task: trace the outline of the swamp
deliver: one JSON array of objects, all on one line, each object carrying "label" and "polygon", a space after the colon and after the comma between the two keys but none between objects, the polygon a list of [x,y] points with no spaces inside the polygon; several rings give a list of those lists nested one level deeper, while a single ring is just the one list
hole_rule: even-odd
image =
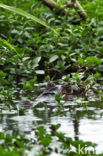
[{"label": "swamp", "polygon": [[83,156],[103,156],[103,74],[103,0],[52,0],[13,0],[0,0],[0,80],[0,156]]}]

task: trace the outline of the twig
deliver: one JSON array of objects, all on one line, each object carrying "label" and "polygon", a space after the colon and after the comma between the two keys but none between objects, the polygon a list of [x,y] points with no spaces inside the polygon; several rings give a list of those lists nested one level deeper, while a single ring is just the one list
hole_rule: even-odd
[{"label": "twig", "polygon": [[[84,19],[87,18],[87,15],[85,11],[77,0],[73,0],[65,2],[65,5],[64,6],[60,6],[60,11],[63,10],[65,10],[67,8],[75,8],[80,16],[80,17]],[[53,0],[42,0],[45,5],[47,6],[52,10],[56,8],[59,8],[59,5]]]}]

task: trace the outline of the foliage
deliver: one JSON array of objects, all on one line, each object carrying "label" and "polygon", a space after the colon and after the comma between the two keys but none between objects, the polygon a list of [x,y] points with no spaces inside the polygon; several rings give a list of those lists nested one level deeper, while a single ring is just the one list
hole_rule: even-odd
[{"label": "foliage", "polygon": [[[38,0],[31,0],[26,1],[22,0],[18,1],[16,0],[12,1],[4,0],[0,0],[0,13],[1,11],[0,20],[0,103],[8,107],[8,109],[16,108],[16,101],[23,96],[34,100],[37,90],[36,84],[43,81],[56,80],[61,79],[62,83],[66,82],[70,82],[73,84],[78,84],[78,86],[84,86],[86,90],[93,89],[98,92],[103,100],[102,90],[96,88],[97,83],[103,84],[103,43],[102,45],[103,37],[103,9],[102,0],[80,0],[80,2],[88,14],[88,18],[84,21],[74,16],[69,16],[67,15],[63,16],[55,14],[55,11],[51,11]],[[51,126],[49,134],[44,127],[38,127],[35,132],[37,143],[41,145],[42,147],[41,153],[45,155],[51,152],[51,144],[56,136],[59,143],[60,141],[62,147],[61,152],[66,155],[70,155],[67,150],[70,149],[70,144],[75,147],[76,147],[78,143],[85,144],[81,141],[74,142],[71,138],[66,137],[63,133],[57,132],[58,127],[60,126]],[[23,149],[27,148],[26,144],[26,140],[23,138],[19,138],[19,140],[17,136],[12,136],[8,134],[0,133],[0,137],[3,141],[3,143],[0,143],[0,155],[10,155],[17,156],[21,155]],[[61,94],[56,94],[55,97],[59,107],[58,112],[60,113],[64,111],[62,106],[65,104],[61,102],[62,98]],[[69,9],[73,14],[78,16],[74,10]],[[65,0],[62,0],[58,3],[63,4]],[[55,150],[57,153],[60,149],[55,148]],[[70,154],[75,156],[75,153]],[[11,151],[8,149],[12,147]],[[20,114],[23,114],[22,110]],[[64,152],[63,149],[67,149]],[[87,106],[86,104],[83,105]]]},{"label": "foliage", "polygon": [[[73,71],[84,70],[84,67],[91,68],[91,70],[101,72],[102,64],[102,59],[101,61],[102,53],[102,47],[101,43],[102,37],[102,27],[103,23],[102,23],[101,19],[97,21],[96,17],[89,18],[85,21],[75,25],[72,24],[72,22],[76,22],[75,19],[67,17],[55,16],[49,11],[45,7],[45,12],[41,17],[41,13],[38,17],[42,19],[40,20],[44,20],[47,22],[56,30],[57,30],[60,35],[59,37],[52,33],[47,31],[44,27],[39,26],[35,23],[32,22],[32,21],[14,14],[6,11],[2,11],[1,22],[1,50],[0,54],[1,62],[0,64],[3,69],[5,73],[8,72],[14,77],[19,76],[21,80],[23,76],[25,81],[32,79],[32,75],[37,75],[39,78],[39,74],[46,75],[50,75],[50,77],[59,78],[63,75],[69,72]],[[26,2],[27,7],[24,9],[29,9],[30,5],[34,7],[33,0],[30,4]],[[25,2],[21,1],[21,5],[16,1],[16,6],[24,7],[23,3]],[[35,5],[39,6],[39,2],[35,2]],[[89,7],[94,5],[88,2],[89,3]],[[12,6],[10,10],[14,10]],[[100,7],[99,2],[98,3],[98,7]],[[8,3],[4,0],[5,4]],[[5,69],[3,67],[5,63]],[[97,14],[100,11],[98,10]],[[37,10],[35,14],[37,14]],[[31,12],[31,10],[28,11]],[[89,35],[89,40],[88,38]],[[15,46],[15,51],[14,49]],[[94,67],[95,64],[95,69]]]},{"label": "foliage", "polygon": [[2,132],[0,132],[0,143],[1,141],[0,146],[0,152],[1,156],[11,156],[9,155],[16,156],[21,156],[23,153],[25,148],[27,148],[26,144],[30,141],[29,140],[25,138],[21,135],[17,135],[11,136],[10,134],[6,134],[6,135]]},{"label": "foliage", "polygon": [[27,13],[27,12],[24,11],[24,10],[13,7],[2,4],[0,4],[0,8],[1,7],[5,9],[13,12],[19,14],[17,15],[21,15],[25,17],[29,18],[38,23],[50,29],[56,33],[55,31],[44,22],[32,15]]}]

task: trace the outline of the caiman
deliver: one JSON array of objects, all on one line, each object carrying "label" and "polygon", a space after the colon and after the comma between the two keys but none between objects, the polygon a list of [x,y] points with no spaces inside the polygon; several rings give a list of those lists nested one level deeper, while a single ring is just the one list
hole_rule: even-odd
[{"label": "caiman", "polygon": [[19,106],[29,108],[27,107],[31,106],[29,107],[34,106],[39,103],[50,104],[50,105],[55,104],[57,103],[55,99],[54,95],[58,93],[62,95],[63,95],[63,100],[66,101],[73,101],[76,97],[80,97],[84,98],[82,97],[86,98],[87,101],[89,99],[87,98],[91,96],[93,97],[97,96],[92,90],[88,90],[88,91],[85,95],[85,88],[82,87],[82,88],[77,85],[72,84],[68,83],[61,85],[56,85],[56,84],[52,82],[48,82],[47,86],[46,87],[42,93],[38,96],[34,102],[32,102],[26,99],[22,99],[20,103],[19,101]]},{"label": "caiman", "polygon": [[45,89],[41,95],[37,97],[39,98],[36,99],[36,101],[44,102],[47,103],[52,101],[53,103],[52,99],[53,100],[55,94],[59,93],[59,94],[63,95],[63,100],[68,101],[74,100],[72,99],[75,97],[82,96],[83,92],[83,89],[80,88],[76,85],[72,85],[67,83],[67,84],[60,85],[56,85],[56,84],[52,82],[48,82],[48,83]]}]

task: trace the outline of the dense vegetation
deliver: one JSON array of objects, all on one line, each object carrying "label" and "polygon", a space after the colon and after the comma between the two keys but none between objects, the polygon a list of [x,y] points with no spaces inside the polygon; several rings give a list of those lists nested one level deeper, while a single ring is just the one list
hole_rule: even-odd
[{"label": "dense vegetation", "polygon": [[[18,0],[10,1],[6,0],[0,1],[0,2],[6,5],[15,7],[20,8],[44,22],[46,26],[39,24],[30,18],[25,17],[13,12],[6,9],[0,8],[1,15],[0,16],[0,103],[8,106],[9,110],[10,109],[15,106],[17,97],[21,98],[24,94],[28,99],[34,99],[35,97],[34,92],[36,92],[35,83],[44,82],[44,81],[61,79],[64,81],[70,81],[74,83],[82,84],[92,88],[96,83],[103,84],[103,43],[102,45],[103,37],[103,4],[102,0],[79,0],[81,4],[88,14],[88,18],[85,20],[80,19],[78,15],[75,10],[68,9],[74,16],[70,16],[66,15],[65,16],[56,14],[57,10],[52,11],[48,8],[42,4],[41,0]],[[25,140],[23,136],[19,136],[20,138],[16,136],[11,136],[0,133],[0,139],[4,140],[5,144],[0,144],[0,155],[13,155],[17,156],[22,155],[22,150],[17,150],[22,148],[26,149],[30,140]],[[39,142],[43,145],[42,154],[43,152],[45,156],[50,151],[46,151],[47,148],[52,139],[52,136],[56,135],[66,149],[70,148],[67,146],[68,142],[76,146],[76,142],[73,143],[71,139],[65,137],[58,132],[47,134],[46,130],[40,127],[38,127],[36,134]],[[40,136],[40,132],[44,130],[44,136]],[[99,89],[99,93],[102,100],[102,93]],[[7,151],[13,146],[11,153]],[[26,143],[24,144],[20,143],[21,139]],[[63,0],[60,0],[59,3],[63,3]],[[76,19],[75,15],[78,16]],[[22,92],[19,93],[20,89]],[[57,129],[54,127],[55,131]],[[70,154],[64,152],[68,155]]]}]

